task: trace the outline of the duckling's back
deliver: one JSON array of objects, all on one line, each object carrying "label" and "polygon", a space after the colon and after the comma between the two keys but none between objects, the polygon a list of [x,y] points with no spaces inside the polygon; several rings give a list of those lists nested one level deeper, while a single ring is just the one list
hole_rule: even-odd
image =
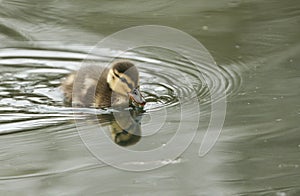
[{"label": "duckling's back", "polygon": [[111,95],[111,91],[106,81],[107,73],[108,71],[102,67],[94,65],[88,65],[90,66],[85,66],[81,68],[76,72],[70,74],[62,83],[61,87],[64,93],[65,98],[65,102],[70,105],[84,107],[106,107],[110,106]]}]

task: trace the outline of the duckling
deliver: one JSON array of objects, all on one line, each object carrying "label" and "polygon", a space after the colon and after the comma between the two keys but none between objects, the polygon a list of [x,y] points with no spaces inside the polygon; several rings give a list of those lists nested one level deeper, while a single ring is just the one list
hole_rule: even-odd
[{"label": "duckling", "polygon": [[61,87],[65,98],[65,102],[74,106],[101,108],[115,106],[125,106],[129,104],[132,106],[143,108],[146,102],[139,89],[139,73],[135,65],[129,61],[125,60],[121,60],[114,62],[107,68],[94,65],[84,66],[76,72],[72,73],[62,82]]}]

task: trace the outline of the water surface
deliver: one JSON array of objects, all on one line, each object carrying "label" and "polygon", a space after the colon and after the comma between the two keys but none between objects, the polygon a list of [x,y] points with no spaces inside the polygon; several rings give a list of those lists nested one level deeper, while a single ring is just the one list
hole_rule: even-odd
[{"label": "water surface", "polygon": [[[82,1],[14,1],[1,0],[0,5],[0,135],[1,144],[0,153],[0,191],[2,195],[97,195],[101,194],[114,195],[298,195],[300,191],[300,143],[299,121],[300,113],[299,92],[300,75],[299,64],[300,42],[299,37],[300,5],[296,0],[281,1],[277,0],[265,1],[192,1],[188,3],[175,1],[156,2]],[[124,56],[136,63],[141,73],[141,89],[148,101],[147,111],[143,116],[142,123],[146,123],[152,119],[168,111],[165,128],[152,136],[142,137],[137,144],[128,148],[135,150],[146,150],[165,145],[174,135],[179,122],[178,109],[179,98],[183,99],[187,105],[201,104],[200,121],[196,136],[187,150],[168,165],[158,169],[145,172],[131,172],[119,170],[100,161],[90,152],[82,141],[75,125],[73,110],[64,105],[62,95],[58,88],[62,78],[74,70],[78,69],[93,47],[103,38],[111,34],[129,27],[148,24],[162,25],[177,28],[193,36],[207,48],[217,62],[218,69],[198,65],[200,69],[195,69],[188,60],[170,51],[154,48],[147,48],[129,51]],[[219,89],[221,84],[225,84],[227,106],[225,123],[217,143],[205,157],[198,157],[198,151],[210,118],[211,111],[210,88]],[[118,52],[108,47],[94,54],[101,62],[105,63]],[[87,119],[89,114],[95,111],[84,109],[75,114],[75,119]],[[102,115],[100,124],[107,127],[112,119],[103,117],[103,111],[97,111]],[[193,85],[186,85],[181,79],[184,75]],[[190,113],[190,126],[198,121]],[[186,126],[186,135],[193,134]],[[113,157],[122,156],[113,153]]]}]

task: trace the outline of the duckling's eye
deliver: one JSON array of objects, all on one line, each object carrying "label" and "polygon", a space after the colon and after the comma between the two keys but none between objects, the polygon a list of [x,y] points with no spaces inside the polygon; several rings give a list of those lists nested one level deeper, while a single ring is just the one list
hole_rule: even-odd
[{"label": "duckling's eye", "polygon": [[121,77],[120,76],[120,80],[125,83],[128,81],[124,78],[122,77]]}]

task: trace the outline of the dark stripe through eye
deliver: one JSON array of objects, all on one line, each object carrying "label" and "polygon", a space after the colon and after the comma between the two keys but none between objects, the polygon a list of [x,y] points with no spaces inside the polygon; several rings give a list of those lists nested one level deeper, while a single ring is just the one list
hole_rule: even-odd
[{"label": "dark stripe through eye", "polygon": [[114,71],[113,71],[116,77],[120,78],[120,76]]},{"label": "dark stripe through eye", "polygon": [[120,79],[122,82],[127,84],[130,89],[133,89],[133,85],[128,83],[128,82],[124,77],[120,77],[120,75],[119,75],[114,71],[115,76],[119,78],[120,78]]},{"label": "dark stripe through eye", "polygon": [[130,89],[134,88],[133,87],[132,84],[128,83],[128,82],[125,78],[121,77],[120,78],[120,79],[122,82],[127,84]]}]

